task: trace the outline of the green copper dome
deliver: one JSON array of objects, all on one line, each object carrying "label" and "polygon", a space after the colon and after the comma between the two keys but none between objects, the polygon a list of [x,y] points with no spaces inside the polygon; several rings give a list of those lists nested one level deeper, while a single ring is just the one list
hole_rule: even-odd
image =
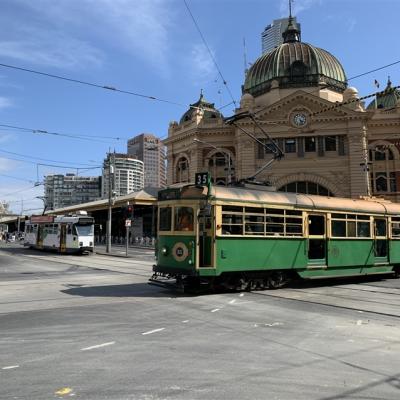
[{"label": "green copper dome", "polygon": [[202,91],[200,97],[198,101],[190,105],[189,110],[184,113],[180,120],[180,124],[191,120],[193,115],[197,109],[201,109],[204,113],[203,115],[203,119],[223,118],[223,115],[215,108],[214,103],[211,103],[205,100]]},{"label": "green copper dome", "polygon": [[367,109],[371,110],[376,108],[380,109],[389,108],[395,107],[397,103],[400,99],[400,91],[391,87],[391,82],[389,78],[386,89],[382,93],[377,95],[375,99],[368,105]]},{"label": "green copper dome", "polygon": [[248,71],[244,85],[243,91],[258,96],[271,90],[271,85],[274,80],[278,82],[280,88],[318,86],[322,83],[329,85],[330,89],[342,92],[346,89],[347,83],[347,79],[343,68],[339,61],[331,54],[324,50],[300,41],[300,33],[291,21],[287,29],[283,34],[285,42],[272,51],[261,56],[256,61]]}]

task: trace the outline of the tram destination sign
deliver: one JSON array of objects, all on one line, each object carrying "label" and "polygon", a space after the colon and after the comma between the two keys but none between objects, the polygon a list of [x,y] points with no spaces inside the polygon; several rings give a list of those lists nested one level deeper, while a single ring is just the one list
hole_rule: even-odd
[{"label": "tram destination sign", "polygon": [[209,173],[207,172],[203,172],[199,173],[196,173],[195,176],[195,182],[196,186],[203,186],[208,185],[209,181]]},{"label": "tram destination sign", "polygon": [[30,216],[32,217],[30,219],[31,223],[53,223],[54,221],[54,216],[45,216],[41,215],[39,216]]}]

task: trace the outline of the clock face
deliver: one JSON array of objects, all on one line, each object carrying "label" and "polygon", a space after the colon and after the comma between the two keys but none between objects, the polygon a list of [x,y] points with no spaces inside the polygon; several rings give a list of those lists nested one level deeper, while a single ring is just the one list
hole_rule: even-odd
[{"label": "clock face", "polygon": [[307,118],[306,114],[299,112],[294,114],[292,120],[294,125],[298,127],[302,127],[306,125],[307,123]]}]

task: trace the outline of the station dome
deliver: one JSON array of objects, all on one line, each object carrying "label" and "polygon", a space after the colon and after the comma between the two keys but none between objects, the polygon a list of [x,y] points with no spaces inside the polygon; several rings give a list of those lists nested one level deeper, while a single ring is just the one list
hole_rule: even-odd
[{"label": "station dome", "polygon": [[392,84],[389,77],[385,90],[376,96],[376,97],[367,107],[368,110],[389,108],[395,107],[400,100],[400,91],[392,87]]},{"label": "station dome", "polygon": [[192,104],[190,104],[190,108],[183,115],[180,120],[180,124],[189,121],[193,118],[194,113],[201,110],[203,114],[203,119],[208,119],[223,118],[223,115],[216,109],[214,104],[207,101],[204,96],[201,90],[200,96],[198,101]]},{"label": "station dome", "polygon": [[286,88],[316,86],[316,87],[324,85],[335,91],[341,93],[347,88],[347,79],[343,68],[339,61],[331,54],[327,51],[306,43],[301,42],[300,37],[300,31],[294,22],[292,17],[289,17],[289,23],[285,32],[283,33],[284,43],[273,50],[259,57],[251,67],[246,76],[243,91],[251,94],[255,97],[271,91],[273,81],[277,81],[279,88]]}]

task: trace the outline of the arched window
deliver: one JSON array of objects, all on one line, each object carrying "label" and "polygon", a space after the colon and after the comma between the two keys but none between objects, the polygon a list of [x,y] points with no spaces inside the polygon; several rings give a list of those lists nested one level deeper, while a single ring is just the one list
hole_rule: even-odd
[{"label": "arched window", "polygon": [[371,163],[370,176],[372,192],[378,194],[389,193],[393,193],[397,192],[397,181],[396,176],[394,156],[393,151],[389,148],[390,144],[386,145],[377,145],[369,150],[369,159]]},{"label": "arched window", "polygon": [[301,193],[306,194],[326,196],[334,196],[330,190],[323,186],[319,184],[313,182],[307,181],[296,181],[290,183],[283,186],[277,190],[284,192]]},{"label": "arched window", "polygon": [[176,168],[176,183],[187,182],[189,182],[189,163],[186,157],[182,157],[177,161]]},{"label": "arched window", "polygon": [[228,152],[219,151],[213,154],[208,160],[208,169],[211,175],[212,182],[218,185],[227,185],[228,183],[232,182],[234,174],[234,167],[232,158]]}]

